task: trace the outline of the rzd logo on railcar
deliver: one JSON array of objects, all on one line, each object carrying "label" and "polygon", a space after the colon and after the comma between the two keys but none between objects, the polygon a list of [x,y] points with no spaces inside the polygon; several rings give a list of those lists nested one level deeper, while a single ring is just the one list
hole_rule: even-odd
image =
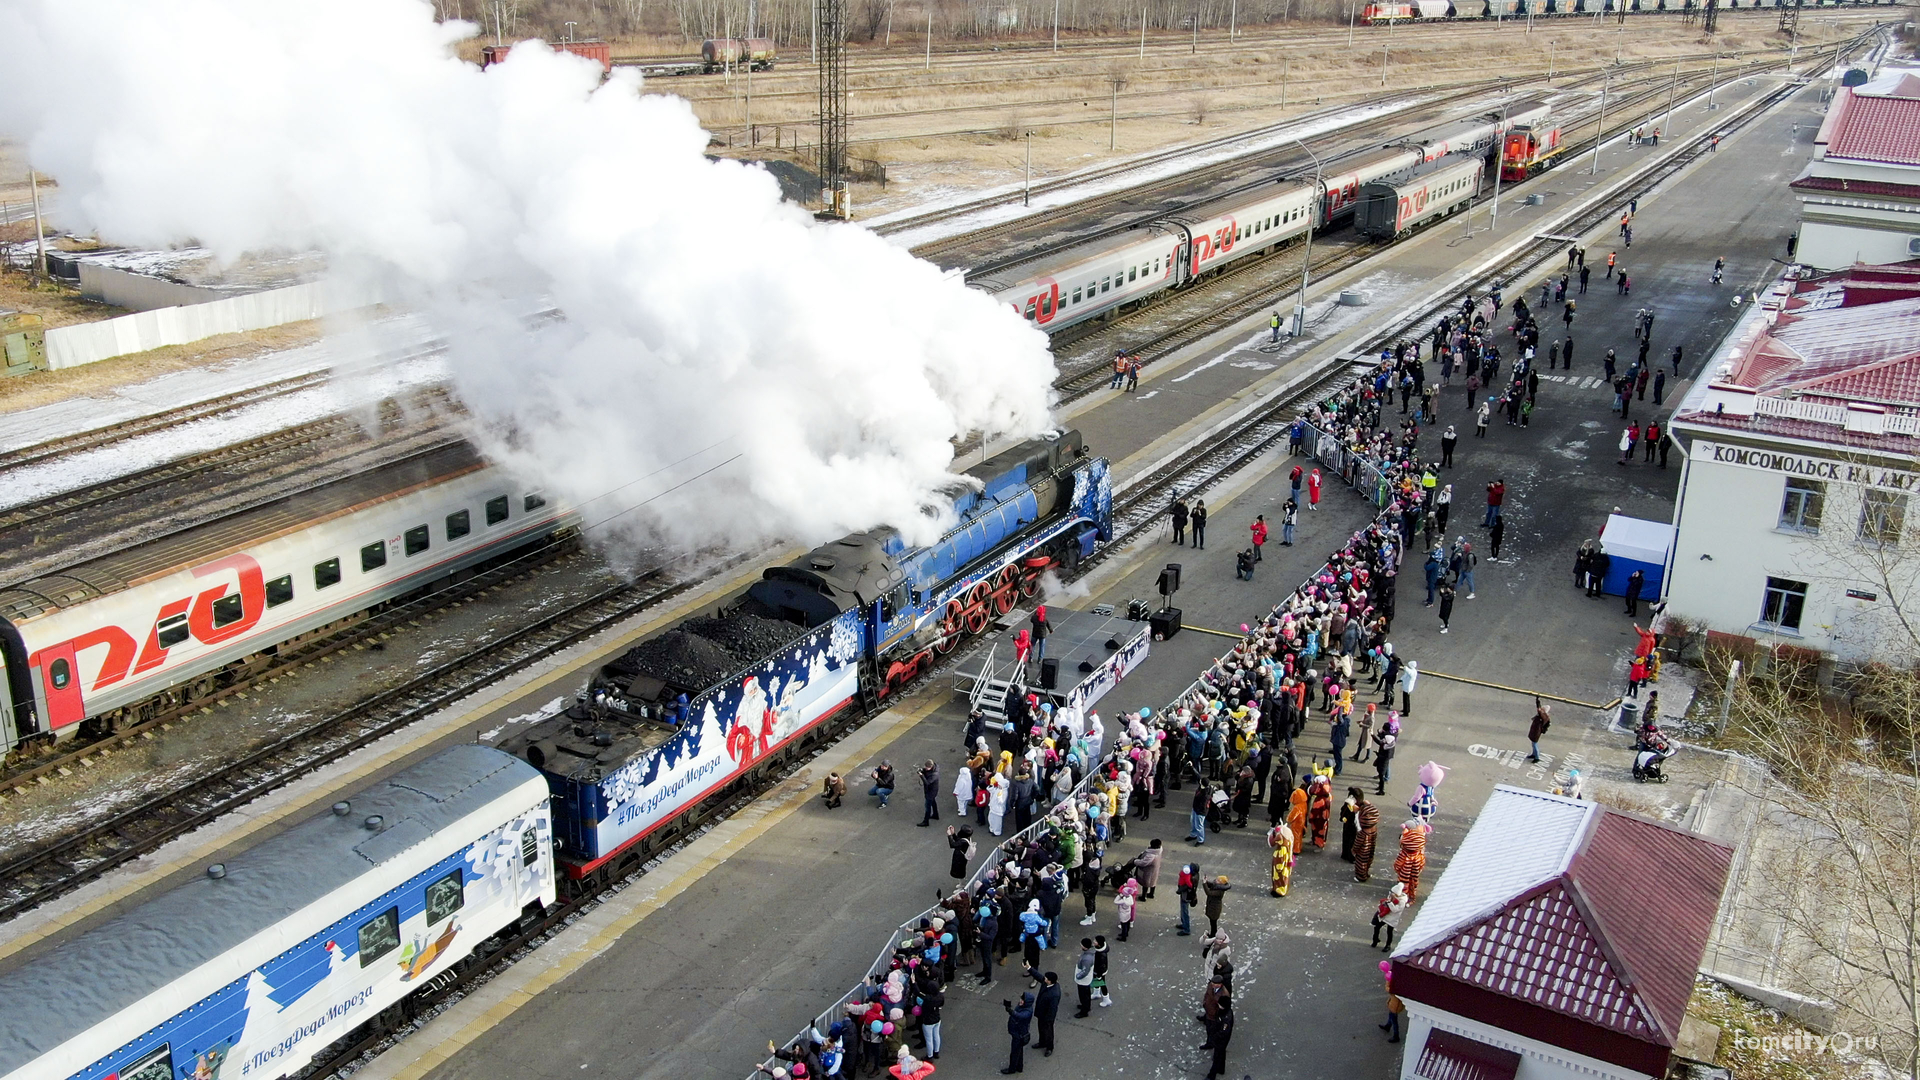
[{"label": "rzd logo on railcar", "polygon": [[44,671],[59,656],[71,656],[102,645],[108,650],[90,690],[98,691],[165,664],[171,648],[190,638],[208,646],[243,636],[257,625],[266,609],[262,568],[252,556],[238,553],[191,569],[194,578],[221,578],[218,584],[160,605],[143,644],[118,624],[94,628],[68,640],[36,651],[29,658],[30,666]]}]

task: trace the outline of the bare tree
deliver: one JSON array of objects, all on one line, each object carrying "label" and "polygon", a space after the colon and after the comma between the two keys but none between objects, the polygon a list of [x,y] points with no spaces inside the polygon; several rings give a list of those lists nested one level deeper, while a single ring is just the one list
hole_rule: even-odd
[{"label": "bare tree", "polygon": [[1812,664],[1775,662],[1737,685],[1730,707],[1729,744],[1763,761],[1772,777],[1748,793],[1776,810],[1768,826],[1745,842],[1765,846],[1767,890],[1754,901],[1785,927],[1779,957],[1807,990],[1833,1002],[1833,1032],[1846,1034],[1854,1052],[1877,1058],[1897,1072],[1920,1076],[1920,818],[1920,672],[1872,665],[1843,680],[1852,693],[1844,700],[1818,685]]}]

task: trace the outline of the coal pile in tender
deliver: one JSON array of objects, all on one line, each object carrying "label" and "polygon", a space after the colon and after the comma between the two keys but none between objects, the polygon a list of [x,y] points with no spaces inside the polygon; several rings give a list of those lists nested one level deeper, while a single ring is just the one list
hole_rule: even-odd
[{"label": "coal pile in tender", "polygon": [[645,678],[655,679],[679,691],[693,694],[715,685],[744,666],[740,660],[721,646],[698,635],[676,629],[639,644],[605,667],[608,672],[628,681]]},{"label": "coal pile in tender", "polygon": [[744,613],[718,617],[701,616],[687,620],[674,630],[640,643],[606,666],[604,671],[630,686],[637,680],[654,679],[677,691],[695,695],[782,649],[803,632],[794,624]]},{"label": "coal pile in tender", "polygon": [[681,623],[681,628],[718,644],[746,664],[766,658],[790,643],[802,633],[802,628],[792,623],[762,617],[744,611],[720,617],[699,616]]}]

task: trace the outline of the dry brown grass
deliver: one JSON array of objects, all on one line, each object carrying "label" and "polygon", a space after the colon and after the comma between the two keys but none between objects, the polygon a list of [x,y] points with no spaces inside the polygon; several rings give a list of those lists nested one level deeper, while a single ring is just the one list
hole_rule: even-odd
[{"label": "dry brown grass", "polygon": [[38,372],[21,377],[0,379],[0,411],[18,411],[76,397],[95,396],[111,389],[174,372],[313,343],[322,337],[322,322],[313,320],[242,333],[220,335],[197,342],[113,358],[82,367],[54,372]]},{"label": "dry brown grass", "polygon": [[[26,312],[41,316],[47,329],[108,318],[127,313],[121,309],[82,300],[77,289],[42,278],[36,288],[25,272],[0,272],[0,308]],[[31,238],[31,227],[27,226],[22,234],[21,239]]]}]

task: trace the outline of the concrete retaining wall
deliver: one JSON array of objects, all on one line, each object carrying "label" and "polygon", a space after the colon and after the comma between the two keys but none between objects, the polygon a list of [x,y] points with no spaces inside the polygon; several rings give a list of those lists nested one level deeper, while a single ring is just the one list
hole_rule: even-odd
[{"label": "concrete retaining wall", "polygon": [[377,303],[379,298],[369,289],[345,286],[330,282],[314,282],[188,305],[164,307],[110,319],[46,331],[46,365],[51,371],[71,368],[114,357],[199,340],[219,334],[240,332],[315,318]]}]

